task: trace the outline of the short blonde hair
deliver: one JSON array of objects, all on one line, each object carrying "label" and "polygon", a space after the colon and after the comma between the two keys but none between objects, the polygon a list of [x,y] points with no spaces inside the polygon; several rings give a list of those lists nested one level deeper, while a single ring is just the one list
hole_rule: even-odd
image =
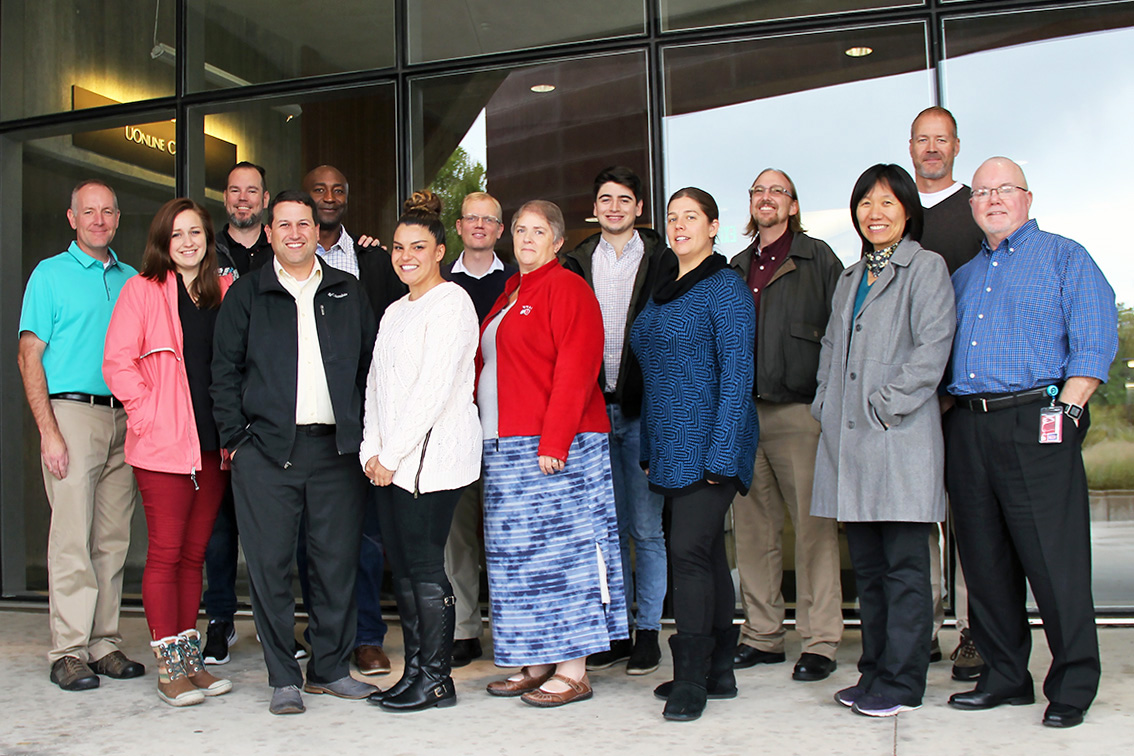
[{"label": "short blonde hair", "polygon": [[499,201],[494,197],[486,192],[480,191],[476,191],[468,194],[463,198],[461,205],[461,215],[463,216],[466,207],[468,203],[478,201],[489,201],[494,205],[495,209],[496,217],[502,220],[502,207]]}]

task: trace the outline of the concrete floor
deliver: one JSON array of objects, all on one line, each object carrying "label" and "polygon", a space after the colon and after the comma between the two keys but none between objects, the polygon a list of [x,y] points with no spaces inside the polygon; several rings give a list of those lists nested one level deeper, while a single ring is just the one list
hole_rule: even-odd
[{"label": "concrete floor", "polygon": [[[855,663],[860,649],[858,630],[849,629],[838,655],[839,668],[830,679],[817,683],[792,682],[789,664],[738,671],[739,698],[712,702],[699,722],[670,724],[661,718],[662,703],[651,696],[652,687],[670,677],[668,651],[657,673],[642,677],[627,677],[622,666],[591,674],[594,699],[555,710],[538,710],[513,699],[491,698],[483,687],[502,673],[487,659],[454,672],[460,703],[454,708],[402,715],[384,712],[366,703],[305,694],[306,715],[274,718],[266,710],[271,695],[251,620],[238,620],[239,637],[228,665],[211,668],[233,679],[235,691],[197,706],[175,710],[157,700],[151,656],[145,678],[127,681],[104,680],[97,691],[66,693],[48,681],[46,612],[0,608],[0,754],[7,756],[53,754],[113,755],[298,754],[490,754],[536,756],[567,754],[741,754],[826,756],[838,754],[985,755],[1111,754],[1129,751],[1134,740],[1134,629],[1100,628],[1104,674],[1100,693],[1084,725],[1063,732],[1040,726],[1044,704],[965,713],[946,707],[947,696],[968,686],[949,680],[949,662],[932,665],[924,708],[888,720],[854,715],[831,699],[833,692],[856,681]],[[149,657],[145,622],[137,613],[124,617],[125,652],[140,660]],[[395,665],[394,675],[374,679],[384,687],[396,680],[400,665],[400,633],[394,623],[386,646]],[[1036,631],[1032,670],[1038,682],[1050,660],[1041,631]],[[956,631],[945,629],[940,639],[947,652],[956,645]],[[789,641],[789,659],[800,652],[794,634]]]}]

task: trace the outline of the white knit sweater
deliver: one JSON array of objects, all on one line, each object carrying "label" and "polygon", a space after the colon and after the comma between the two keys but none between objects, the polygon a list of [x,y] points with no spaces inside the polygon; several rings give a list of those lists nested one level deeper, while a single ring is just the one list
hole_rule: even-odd
[{"label": "white knit sweater", "polygon": [[381,321],[367,382],[363,435],[359,457],[363,466],[376,454],[384,467],[394,471],[393,484],[409,492],[428,492],[457,489],[479,478],[482,443],[481,427],[474,401],[474,362],[478,338],[478,319],[471,299],[459,285],[445,281],[413,302],[406,295],[389,306]]}]

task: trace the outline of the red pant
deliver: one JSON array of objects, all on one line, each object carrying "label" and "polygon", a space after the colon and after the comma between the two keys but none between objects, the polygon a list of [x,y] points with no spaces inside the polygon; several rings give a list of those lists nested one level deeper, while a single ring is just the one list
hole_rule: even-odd
[{"label": "red pant", "polygon": [[196,473],[197,489],[189,475],[157,472],[133,468],[144,507],[149,543],[142,585],[142,596],[147,620],[153,640],[174,635],[196,626],[202,586],[202,565],[216,515],[229,478],[229,472],[220,470],[220,452],[202,452],[202,469]]}]

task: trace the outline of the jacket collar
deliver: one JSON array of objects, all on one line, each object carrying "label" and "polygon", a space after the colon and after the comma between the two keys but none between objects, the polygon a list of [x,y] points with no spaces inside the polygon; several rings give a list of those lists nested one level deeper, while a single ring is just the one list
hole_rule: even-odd
[{"label": "jacket collar", "polygon": [[[860,317],[873,300],[877,299],[896,277],[896,267],[906,268],[910,265],[916,253],[922,249],[919,243],[905,235],[878,278],[870,288],[859,314]],[[854,264],[848,267],[843,271],[842,276],[853,276],[861,284],[862,277],[867,275],[865,260],[861,259]],[[853,309],[853,296],[850,304]]]},{"label": "jacket collar", "polygon": [[[97,264],[102,266],[103,263],[85,252],[81,249],[76,241],[72,241],[67,250],[78,262],[86,268],[89,268]],[[119,261],[116,254],[112,249],[108,249],[110,265],[105,267],[115,267],[119,265]]]}]

